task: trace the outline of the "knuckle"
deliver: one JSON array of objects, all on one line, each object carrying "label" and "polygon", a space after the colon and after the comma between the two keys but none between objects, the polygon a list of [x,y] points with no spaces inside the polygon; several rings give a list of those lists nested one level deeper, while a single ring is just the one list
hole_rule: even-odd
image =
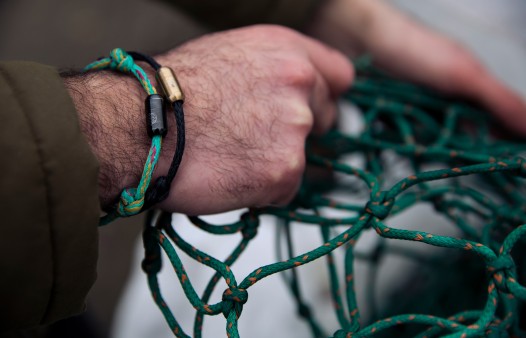
[{"label": "knuckle", "polygon": [[301,147],[290,147],[287,152],[283,152],[281,156],[277,158],[269,179],[270,183],[269,185],[270,192],[268,195],[268,204],[275,205],[284,205],[290,202],[295,195],[300,185],[305,167],[305,161],[306,163],[303,142]]},{"label": "knuckle", "polygon": [[298,113],[296,113],[295,121],[295,126],[299,127],[300,129],[306,133],[309,133],[312,129],[314,125],[314,118],[313,114],[309,111],[308,112]]},{"label": "knuckle", "polygon": [[283,71],[282,73],[286,84],[295,87],[306,88],[310,88],[314,87],[315,82],[316,78],[316,72],[314,66],[309,62],[301,60],[290,61],[284,62],[283,67]]},{"label": "knuckle", "polygon": [[297,179],[301,177],[303,173],[305,166],[304,144],[300,147],[291,153],[286,164],[286,172],[288,178]]},{"label": "knuckle", "polygon": [[304,170],[305,164],[304,146],[302,145],[301,149],[298,147],[290,147],[290,151],[284,152],[279,161],[272,176],[273,184],[287,187],[292,183],[296,182],[299,177],[300,179]]},{"label": "knuckle", "polygon": [[297,131],[298,129],[306,134],[311,130],[314,124],[314,117],[312,112],[310,108],[306,103],[299,101],[295,101],[295,103],[291,103],[291,106],[288,115],[288,121],[289,125],[293,127]]}]

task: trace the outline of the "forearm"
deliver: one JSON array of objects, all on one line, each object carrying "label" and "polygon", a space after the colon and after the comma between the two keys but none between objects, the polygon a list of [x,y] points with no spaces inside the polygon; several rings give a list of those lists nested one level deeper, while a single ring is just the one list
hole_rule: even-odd
[{"label": "forearm", "polygon": [[146,160],[149,140],[146,134],[144,110],[144,100],[147,96],[141,89],[137,82],[130,77],[116,74],[107,71],[82,74],[64,75],[64,83],[76,107],[79,119],[80,128],[100,164],[98,183],[101,208],[106,209],[116,202],[122,188],[131,187],[139,181],[141,174],[141,161]]},{"label": "forearm", "polygon": [[[185,93],[186,146],[182,161],[167,198],[159,207],[169,211],[196,214],[214,213],[241,208],[288,202],[294,196],[303,172],[305,139],[311,128],[319,132],[329,128],[335,115],[334,97],[347,87],[352,77],[352,70],[347,60],[337,53],[291,30],[273,26],[258,26],[209,35],[155,57],[159,63],[174,69]],[[151,142],[146,132],[144,106],[145,93],[131,76],[121,76],[106,71],[66,77],[65,81],[79,114],[81,128],[100,163],[99,183],[101,204],[105,209],[113,204],[123,189],[137,186]],[[176,139],[175,117],[167,110],[168,132],[162,143],[161,153],[152,180],[167,173],[175,151]],[[331,60],[335,61],[339,68],[332,64]]]},{"label": "forearm", "polygon": [[[63,74],[64,82],[76,106],[81,129],[101,165],[98,182],[100,194],[101,208],[108,210],[115,206],[124,189],[137,187],[143,175],[143,171],[148,162],[149,153],[152,149],[152,138],[148,135],[145,108],[145,101],[148,95],[133,76],[111,71],[92,71],[83,73]],[[160,146],[155,146],[155,151],[159,153],[159,159],[154,168],[151,179],[152,185],[159,176],[166,175],[175,152],[177,141],[177,129],[175,123],[174,112],[167,102],[165,111],[168,132],[162,139]],[[148,67],[143,67],[153,85],[155,85],[155,75],[152,69]],[[161,61],[162,56],[156,56],[157,60]]]}]

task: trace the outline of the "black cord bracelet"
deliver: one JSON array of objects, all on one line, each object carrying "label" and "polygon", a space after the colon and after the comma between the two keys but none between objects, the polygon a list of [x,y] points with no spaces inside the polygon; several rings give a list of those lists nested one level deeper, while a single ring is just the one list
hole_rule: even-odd
[{"label": "black cord bracelet", "polygon": [[184,152],[185,144],[185,125],[183,105],[184,101],[184,95],[181,90],[174,73],[170,68],[161,66],[157,61],[151,57],[137,52],[128,52],[135,60],[144,62],[151,66],[156,72],[156,77],[161,86],[166,97],[170,102],[173,108],[176,122],[177,137],[176,142],[176,149],[170,167],[166,176],[162,176],[156,179],[154,183],[149,186],[146,192],[143,210],[145,210],[156,204],[161,202],[168,197],[171,184],[180,166]]}]

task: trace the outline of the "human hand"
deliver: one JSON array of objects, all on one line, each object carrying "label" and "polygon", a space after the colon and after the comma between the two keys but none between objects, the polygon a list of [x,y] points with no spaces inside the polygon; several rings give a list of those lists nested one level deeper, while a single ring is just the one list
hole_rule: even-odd
[{"label": "human hand", "polygon": [[[283,204],[291,200],[300,184],[305,165],[304,145],[306,137],[311,131],[319,133],[327,130],[334,122],[336,113],[335,100],[352,83],[353,69],[346,57],[314,40],[288,29],[275,26],[255,26],[246,28],[213,34],[189,42],[156,58],[159,63],[173,68],[185,93],[186,147],[181,166],[172,184],[169,197],[160,205],[163,209],[191,214],[206,214],[246,207]],[[101,164],[99,184],[102,205],[110,205],[123,188],[137,185],[150,142],[146,134],[143,102],[145,95],[131,77],[107,72],[99,72],[65,80],[79,112],[81,127]],[[175,149],[175,122],[169,114],[169,132],[163,143],[161,155],[152,180],[167,172]]]},{"label": "human hand", "polygon": [[310,34],[353,56],[363,53],[370,53],[378,65],[397,76],[429,86],[446,93],[461,95],[479,102],[496,115],[509,128],[522,134],[526,133],[526,102],[486,71],[471,53],[458,44],[431,30],[404,15],[384,2],[375,0],[330,0],[323,5],[317,17],[308,30]]}]

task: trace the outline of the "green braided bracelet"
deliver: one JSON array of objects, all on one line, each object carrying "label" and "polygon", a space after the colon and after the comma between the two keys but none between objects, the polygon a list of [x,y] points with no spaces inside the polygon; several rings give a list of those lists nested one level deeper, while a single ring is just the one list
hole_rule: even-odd
[{"label": "green braided bracelet", "polygon": [[105,225],[120,217],[127,217],[135,215],[141,212],[145,199],[145,194],[150,182],[161,151],[162,142],[162,138],[166,133],[166,119],[164,111],[164,106],[161,101],[163,99],[158,95],[156,90],[152,85],[147,75],[141,67],[137,65],[132,57],[122,49],[116,48],[110,52],[110,57],[102,58],[86,66],[84,71],[109,69],[124,73],[131,73],[136,77],[149,96],[146,101],[146,106],[149,119],[149,133],[152,138],[152,142],[139,184],[136,188],[127,188],[122,191],[117,205],[106,215],[100,218],[100,225]]}]

